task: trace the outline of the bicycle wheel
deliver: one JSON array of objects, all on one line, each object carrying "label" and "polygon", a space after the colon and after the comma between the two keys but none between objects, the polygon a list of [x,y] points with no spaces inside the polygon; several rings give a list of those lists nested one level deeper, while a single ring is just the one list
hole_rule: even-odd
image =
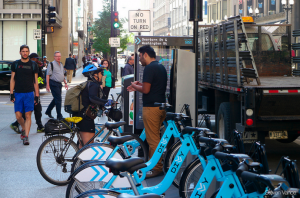
[{"label": "bicycle wheel", "polygon": [[188,165],[186,169],[183,173],[182,177],[180,181],[179,190],[180,196],[183,198],[189,198],[192,194],[204,170],[200,161],[199,158],[197,158]]},{"label": "bicycle wheel", "polygon": [[87,191],[92,190],[103,188],[103,186],[107,183],[102,181],[92,182],[79,182],[74,178],[72,178],[69,183],[66,192],[66,198],[74,198],[74,197],[83,193]]},{"label": "bicycle wheel", "polygon": [[[74,161],[72,165],[71,172],[72,173],[80,166],[84,163],[84,162],[77,157]],[[119,155],[124,159],[125,159],[125,156],[122,150],[120,150],[120,149],[116,151],[118,152],[114,154],[114,156]],[[102,144],[101,147],[108,147],[112,150],[114,150],[114,147],[108,144]],[[97,160],[99,159],[94,159]],[[113,156],[112,157],[113,159]]]},{"label": "bicycle wheel", "polygon": [[[165,173],[167,173],[169,169],[179,150],[182,144],[180,140],[177,140],[172,146],[167,153],[167,154],[165,158],[164,165],[164,169]],[[186,165],[186,158],[185,160],[182,164],[178,173],[174,179],[173,184],[177,189],[179,187],[179,183],[182,176],[184,169],[185,171]]]},{"label": "bicycle wheel", "polygon": [[68,144],[69,138],[62,136],[53,136],[44,141],[39,148],[37,155],[37,166],[40,173],[45,180],[52,184],[57,185],[66,185],[68,182],[68,177],[70,176],[72,163],[72,158],[78,150],[77,144],[72,141]]},{"label": "bicycle wheel", "polygon": [[131,156],[135,157],[139,157],[142,158],[146,163],[148,160],[148,149],[145,144],[139,137],[138,135],[127,132],[121,134],[122,136],[129,135],[133,136],[134,138],[135,139],[126,142],[127,146],[127,148],[129,151]]}]

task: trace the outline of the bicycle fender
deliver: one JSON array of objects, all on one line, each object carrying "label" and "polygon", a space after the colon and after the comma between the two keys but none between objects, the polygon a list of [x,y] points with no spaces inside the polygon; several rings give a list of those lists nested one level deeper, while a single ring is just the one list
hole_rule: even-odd
[{"label": "bicycle fender", "polygon": [[107,160],[96,160],[92,161],[89,161],[85,163],[80,166],[72,173],[71,174],[68,179],[68,181],[69,181],[77,175],[78,173],[86,168],[96,165],[105,165],[105,161]]},{"label": "bicycle fender", "polygon": [[81,166],[72,174],[71,174],[70,178],[73,178],[80,182],[81,182],[102,181],[107,182],[113,177],[113,173],[111,173],[109,172],[109,168],[105,166],[105,161],[103,160],[100,161],[93,161],[93,163],[86,163]]},{"label": "bicycle fender", "polygon": [[[110,158],[111,153],[114,151],[115,147],[108,145],[104,143],[97,143],[87,147],[84,149],[79,153],[78,154],[76,157],[83,161],[92,160],[99,160],[101,159],[106,160],[109,156]],[[124,158],[117,152],[115,152],[113,156],[113,158],[122,159]]]},{"label": "bicycle fender", "polygon": [[77,151],[75,155],[74,155],[72,160],[74,161],[84,150],[92,147],[96,145],[101,145],[106,143],[90,143],[92,144],[88,144],[84,146],[79,150]]}]

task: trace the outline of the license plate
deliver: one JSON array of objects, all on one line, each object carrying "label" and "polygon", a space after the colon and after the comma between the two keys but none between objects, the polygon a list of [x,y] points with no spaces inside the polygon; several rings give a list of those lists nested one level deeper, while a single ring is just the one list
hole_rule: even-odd
[{"label": "license plate", "polygon": [[288,139],[288,132],[286,131],[269,131],[269,135],[270,139]]}]

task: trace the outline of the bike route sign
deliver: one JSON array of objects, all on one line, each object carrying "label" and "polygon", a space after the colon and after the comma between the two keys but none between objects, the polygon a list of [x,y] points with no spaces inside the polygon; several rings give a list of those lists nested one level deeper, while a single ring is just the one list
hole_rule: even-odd
[{"label": "bike route sign", "polygon": [[150,32],[151,30],[151,24],[150,20],[151,20],[150,10],[130,10],[128,15],[129,21],[129,32]]}]

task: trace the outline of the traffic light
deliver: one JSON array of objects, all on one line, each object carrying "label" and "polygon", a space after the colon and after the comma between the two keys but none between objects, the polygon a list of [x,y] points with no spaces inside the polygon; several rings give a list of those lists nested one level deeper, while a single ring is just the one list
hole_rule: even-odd
[{"label": "traffic light", "polygon": [[120,35],[120,29],[114,29],[114,33],[115,31],[114,35],[115,37]]},{"label": "traffic light", "polygon": [[118,29],[120,26],[118,16],[118,12],[112,12],[112,24],[114,28],[114,29]]},{"label": "traffic light", "polygon": [[51,24],[55,24],[56,23],[56,19],[54,19],[56,16],[55,7],[51,6],[48,6],[48,23]]}]

